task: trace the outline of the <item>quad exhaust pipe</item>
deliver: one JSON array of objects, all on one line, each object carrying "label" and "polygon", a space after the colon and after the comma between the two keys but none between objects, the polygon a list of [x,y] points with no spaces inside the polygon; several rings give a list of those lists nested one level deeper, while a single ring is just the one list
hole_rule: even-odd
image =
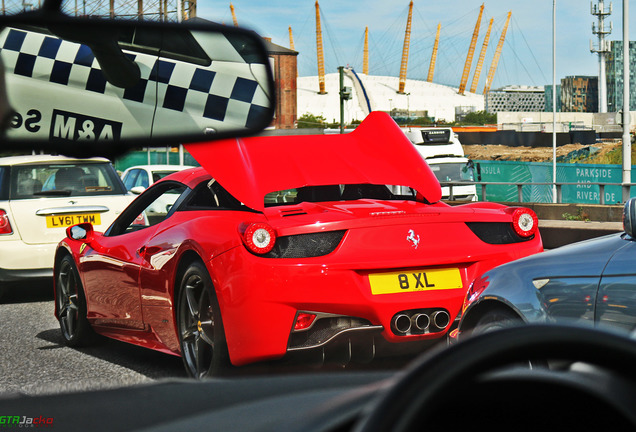
[{"label": "quad exhaust pipe", "polygon": [[407,334],[411,329],[411,319],[407,314],[403,313],[397,313],[393,318],[391,324],[392,330],[393,328],[394,333],[402,335]]},{"label": "quad exhaust pipe", "polygon": [[420,332],[425,332],[429,327],[431,321],[428,315],[424,313],[415,313],[411,318],[412,326]]},{"label": "quad exhaust pipe", "polygon": [[444,310],[435,310],[428,312],[421,310],[416,310],[412,311],[405,311],[397,313],[391,320],[391,328],[394,334],[402,336],[403,335],[434,333],[444,330],[450,324],[450,315]]},{"label": "quad exhaust pipe", "polygon": [[439,330],[446,328],[450,322],[450,317],[448,313],[445,311],[441,310],[433,313],[432,316],[433,323]]}]

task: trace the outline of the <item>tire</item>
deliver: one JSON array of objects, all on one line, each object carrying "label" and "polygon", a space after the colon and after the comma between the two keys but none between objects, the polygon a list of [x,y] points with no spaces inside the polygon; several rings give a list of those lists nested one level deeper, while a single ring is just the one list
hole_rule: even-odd
[{"label": "tire", "polygon": [[512,312],[502,309],[495,309],[497,310],[492,310],[484,314],[477,322],[472,334],[476,335],[511,327],[520,325],[524,322],[519,317]]},{"label": "tire", "polygon": [[188,375],[198,379],[208,378],[220,374],[229,367],[229,358],[219,306],[210,277],[204,265],[200,262],[194,262],[186,270],[179,285],[177,308],[177,324],[182,358]]},{"label": "tire", "polygon": [[72,257],[67,255],[61,260],[60,264],[56,269],[56,294],[57,316],[60,326],[62,336],[66,345],[72,347],[78,347],[90,345],[95,339],[95,334],[86,317],[87,311],[85,296],[76,266]]},{"label": "tire", "polygon": [[[488,312],[479,319],[472,334],[474,336],[523,325],[524,323],[522,319],[513,312],[505,309],[496,309]],[[552,366],[550,365],[546,359],[538,358],[533,358],[520,365],[532,369],[537,369],[541,368],[546,369]],[[553,369],[557,367],[556,362],[553,367]]]}]

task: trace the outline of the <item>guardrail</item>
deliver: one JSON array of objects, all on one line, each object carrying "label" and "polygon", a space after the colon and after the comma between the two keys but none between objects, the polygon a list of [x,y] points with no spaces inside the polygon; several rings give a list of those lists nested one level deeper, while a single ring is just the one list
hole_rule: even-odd
[{"label": "guardrail", "polygon": [[440,182],[441,187],[449,187],[449,199],[453,201],[454,197],[453,188],[462,186],[473,185],[477,187],[481,187],[481,192],[480,197],[481,201],[487,201],[487,187],[496,185],[501,186],[516,186],[517,190],[517,202],[528,202],[523,200],[523,186],[549,186],[556,185],[557,203],[562,203],[562,187],[571,185],[582,186],[580,185],[591,186],[599,186],[599,204],[605,205],[605,186],[620,186],[622,190],[623,203],[631,196],[631,187],[636,185],[636,183],[619,183],[587,182],[583,183],[577,182],[557,182],[556,184],[551,182]]}]

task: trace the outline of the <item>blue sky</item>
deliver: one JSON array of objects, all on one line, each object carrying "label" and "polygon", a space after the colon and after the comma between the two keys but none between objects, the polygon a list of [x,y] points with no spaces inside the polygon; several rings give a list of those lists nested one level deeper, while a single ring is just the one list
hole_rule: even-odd
[{"label": "blue sky", "polygon": [[[365,26],[369,28],[370,74],[398,76],[399,72],[409,1],[390,2],[385,0],[346,1],[321,0],[320,5],[326,73],[336,72],[339,65],[352,65],[358,72],[362,70]],[[552,83],[552,1],[484,0],[485,7],[478,41],[472,66],[474,71],[490,17],[495,19],[479,85],[482,89],[508,11],[512,11],[512,18],[495,78],[493,88],[511,84],[542,85]],[[458,87],[481,2],[464,0],[414,0],[414,8],[408,71],[408,78],[426,79],[437,26],[441,22],[441,35],[434,82]],[[289,47],[289,29],[291,25],[296,49],[300,53],[298,60],[299,75],[304,76],[317,74],[315,31],[315,0],[232,0],[239,25],[253,29],[280,45]],[[598,57],[590,52],[590,39],[596,40],[591,30],[595,18],[590,13],[590,2],[578,0],[557,0],[557,80],[570,75],[598,75]],[[198,16],[231,25],[230,1],[198,0]],[[608,40],[622,40],[622,1],[613,1],[613,13],[605,22],[613,21],[613,31]],[[630,8],[630,31],[632,40],[636,39],[636,4]]]}]

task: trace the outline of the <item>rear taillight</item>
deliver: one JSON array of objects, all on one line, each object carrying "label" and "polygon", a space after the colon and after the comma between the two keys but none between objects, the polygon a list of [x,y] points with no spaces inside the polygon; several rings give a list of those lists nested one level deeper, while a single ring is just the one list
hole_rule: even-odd
[{"label": "rear taillight", "polygon": [[143,212],[139,215],[138,215],[132,223],[132,225],[139,226],[145,226],[149,225],[145,212]]},{"label": "rear taillight", "polygon": [[529,237],[535,234],[538,228],[538,219],[536,215],[532,210],[525,208],[516,208],[512,216],[513,220],[513,228],[517,234],[521,237]]},{"label": "rear taillight", "polygon": [[272,227],[265,223],[252,223],[247,228],[243,234],[243,240],[248,249],[252,252],[259,255],[269,253],[273,248],[276,241],[276,233]]},{"label": "rear taillight", "polygon": [[0,209],[0,234],[11,234],[13,231],[7,214],[5,210]]}]

